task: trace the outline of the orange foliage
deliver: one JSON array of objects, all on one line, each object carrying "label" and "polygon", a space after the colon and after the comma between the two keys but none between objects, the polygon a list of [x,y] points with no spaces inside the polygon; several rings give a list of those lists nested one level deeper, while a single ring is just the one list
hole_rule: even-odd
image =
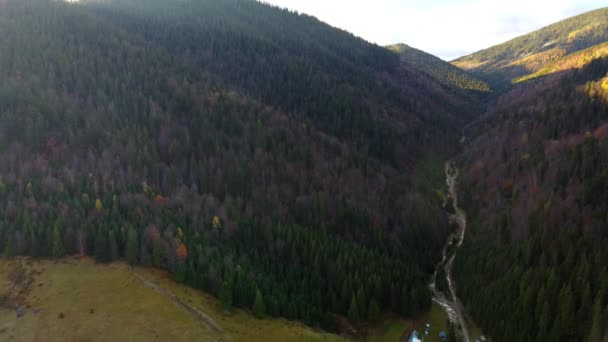
[{"label": "orange foliage", "polygon": [[176,251],[177,253],[178,258],[182,261],[186,260],[188,256],[188,252],[187,248],[184,244],[180,242]]},{"label": "orange foliage", "polygon": [[608,136],[608,124],[605,124],[601,126],[594,132],[594,135],[596,138],[601,140],[602,139]]}]

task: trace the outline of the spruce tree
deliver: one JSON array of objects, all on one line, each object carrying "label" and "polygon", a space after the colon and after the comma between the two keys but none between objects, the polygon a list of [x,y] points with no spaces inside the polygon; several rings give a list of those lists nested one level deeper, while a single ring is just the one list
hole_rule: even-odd
[{"label": "spruce tree", "polygon": [[154,241],[153,250],[153,254],[152,261],[154,266],[158,268],[162,268],[163,258],[163,249],[162,240],[159,238]]},{"label": "spruce tree", "polygon": [[370,322],[377,322],[380,317],[381,311],[380,313],[380,308],[377,302],[373,297],[370,301],[368,312],[368,316],[367,317]]},{"label": "spruce tree", "polygon": [[357,301],[355,296],[353,296],[351,300],[350,306],[348,312],[348,319],[350,323],[354,325],[359,323],[360,318],[358,310],[358,306]]},{"label": "spruce tree", "polygon": [[110,260],[112,261],[116,260],[120,258],[120,255],[117,241],[115,231],[111,229],[108,235],[109,240],[109,244]]},{"label": "spruce tree", "polygon": [[131,227],[128,232],[126,250],[126,256],[127,260],[130,265],[134,265],[137,263],[138,247],[138,236],[136,231]]},{"label": "spruce tree", "polygon": [[229,311],[232,307],[233,296],[232,291],[232,287],[231,283],[225,280],[222,284],[219,291],[219,296],[222,306],[225,311]]},{"label": "spruce tree", "polygon": [[253,308],[252,308],[254,316],[257,318],[262,318],[265,314],[266,308],[265,310],[265,305],[263,297],[259,289],[256,289],[256,293],[255,298],[253,305]]},{"label": "spruce tree", "polygon": [[96,236],[95,241],[95,252],[94,250],[96,261],[101,262],[106,262],[110,261],[110,256],[107,238],[106,234],[101,228]]},{"label": "spruce tree", "polygon": [[590,342],[601,341],[602,337],[603,331],[606,327],[606,322],[602,311],[602,307],[601,303],[598,299],[593,307],[593,315],[591,328],[590,333],[588,340]]},{"label": "spruce tree", "polygon": [[6,258],[10,258],[14,256],[13,236],[13,235],[10,231],[7,235],[5,248],[4,251],[4,255]]},{"label": "spruce tree", "polygon": [[52,245],[53,243],[52,250],[52,256],[56,258],[59,258],[65,255],[65,250],[64,246],[60,228],[58,223],[56,222],[53,229],[53,238]]}]

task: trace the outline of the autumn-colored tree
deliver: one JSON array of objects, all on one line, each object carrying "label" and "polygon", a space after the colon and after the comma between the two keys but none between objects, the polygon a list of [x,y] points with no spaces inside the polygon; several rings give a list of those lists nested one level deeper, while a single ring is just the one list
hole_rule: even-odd
[{"label": "autumn-colored tree", "polygon": [[222,228],[221,227],[220,218],[218,216],[214,216],[213,218],[212,225],[213,223],[213,228],[216,229]]},{"label": "autumn-colored tree", "polygon": [[97,213],[101,213],[103,209],[103,205],[100,199],[96,199],[95,204],[95,209]]},{"label": "autumn-colored tree", "polygon": [[188,250],[185,244],[181,242],[180,242],[176,250],[178,258],[180,262],[183,262],[187,259],[188,255]]}]

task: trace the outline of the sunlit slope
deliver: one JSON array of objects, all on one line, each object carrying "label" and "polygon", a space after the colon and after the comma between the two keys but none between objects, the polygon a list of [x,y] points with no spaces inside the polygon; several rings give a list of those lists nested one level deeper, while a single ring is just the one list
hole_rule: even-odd
[{"label": "sunlit slope", "polygon": [[541,29],[506,42],[458,59],[452,62],[456,66],[469,71],[493,83],[504,83],[539,71],[549,64],[567,55],[608,41],[608,7],[589,12],[564,20]]},{"label": "sunlit slope", "polygon": [[563,57],[562,57],[544,67],[536,72],[526,76],[515,79],[513,82],[517,83],[556,73],[582,68],[590,63],[594,60],[607,57],[608,55],[608,43],[604,43]]}]

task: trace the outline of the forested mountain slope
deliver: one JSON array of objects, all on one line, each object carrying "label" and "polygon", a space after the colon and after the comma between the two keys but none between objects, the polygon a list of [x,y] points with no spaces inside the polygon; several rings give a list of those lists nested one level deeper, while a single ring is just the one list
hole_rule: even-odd
[{"label": "forested mountain slope", "polygon": [[567,19],[493,47],[486,49],[458,59],[452,62],[456,66],[473,73],[493,84],[500,84],[509,83],[513,80],[539,71],[544,67],[564,56],[608,41],[608,8],[603,8]]},{"label": "forested mountain slope", "polygon": [[334,330],[335,315],[346,315],[352,324],[376,319],[382,310],[411,316],[429,308],[428,279],[449,229],[426,173],[421,178],[417,168],[425,151],[436,151],[436,160],[453,151],[456,128],[473,116],[468,96],[400,62],[397,55],[311,18],[246,0],[163,1],[137,0],[68,3],[42,0],[0,2],[0,210],[0,248],[6,256],[60,257],[66,254],[94,255],[101,262],[124,258],[131,262],[165,268],[175,273],[177,280],[219,296],[227,310],[234,305],[251,309],[258,315],[281,316]]},{"label": "forested mountain slope", "polygon": [[390,50],[395,52],[400,55],[402,62],[415,68],[421,71],[426,72],[441,82],[445,84],[456,88],[468,90],[477,93],[485,93],[490,92],[490,88],[485,82],[478,79],[459,68],[432,55],[420,50],[411,47],[405,44],[397,44],[386,47]]},{"label": "forested mountain slope", "polygon": [[477,323],[496,341],[608,341],[608,227],[608,78],[608,59],[602,57],[576,69],[521,83],[499,98],[497,102],[469,132],[472,139],[461,161],[463,172],[461,201],[469,214],[468,236],[456,260],[455,271],[460,295]]}]

